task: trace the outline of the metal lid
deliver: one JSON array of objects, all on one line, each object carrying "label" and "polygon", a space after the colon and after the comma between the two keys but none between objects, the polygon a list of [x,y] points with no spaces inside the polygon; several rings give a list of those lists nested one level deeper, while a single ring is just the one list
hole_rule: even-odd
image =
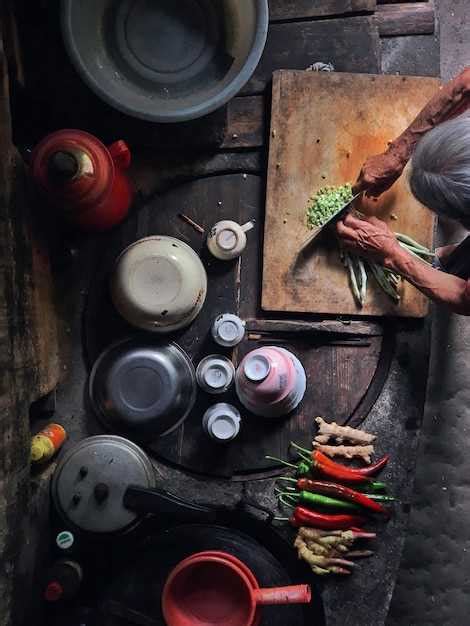
[{"label": "metal lid", "polygon": [[147,488],[155,486],[155,477],[153,467],[146,454],[135,444],[121,437],[110,435],[101,435],[87,438],[78,443],[63,456],[54,474],[51,487],[53,500],[58,513],[67,524],[82,531],[96,533],[112,533],[121,532],[130,528],[138,521],[138,515],[124,507],[123,500],[124,493],[129,485],[135,485]]}]

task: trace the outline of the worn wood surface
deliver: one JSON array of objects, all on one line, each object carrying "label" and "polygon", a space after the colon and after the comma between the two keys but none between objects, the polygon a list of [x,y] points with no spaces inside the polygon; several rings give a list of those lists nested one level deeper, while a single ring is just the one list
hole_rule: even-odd
[{"label": "worn wood surface", "polygon": [[418,35],[433,34],[435,29],[435,15],[434,4],[429,2],[409,2],[405,3],[388,4],[377,7],[376,16],[379,32],[382,37],[388,36],[407,35]]},{"label": "worn wood surface", "polygon": [[380,73],[380,43],[377,27],[373,17],[359,16],[346,19],[334,19],[276,24],[270,25],[266,46],[260,62],[252,78],[241,92],[246,94],[262,93],[271,81],[273,71],[280,69],[305,69],[312,64],[319,61],[332,63],[339,72],[361,72]]},{"label": "worn wood surface", "polygon": [[[295,265],[297,252],[310,233],[306,225],[305,210],[309,199],[320,187],[354,181],[366,156],[385,150],[387,143],[401,133],[440,85],[437,79],[282,71],[275,74],[274,83],[266,209],[262,306],[264,310],[336,314],[423,317],[429,308],[427,299],[406,282],[401,287],[402,302],[397,305],[370,280],[367,302],[361,310],[355,303],[348,284],[348,276],[339,258],[335,238],[328,235],[312,247],[311,252],[300,264]],[[395,231],[405,233],[428,246],[432,246],[434,221],[432,214],[414,199],[407,187],[405,174],[373,206],[378,216],[388,221]],[[364,200],[360,208],[367,212],[370,200]],[[389,220],[392,213],[397,217],[396,221]]]},{"label": "worn wood surface", "polygon": [[[411,3],[415,3],[415,0],[377,0],[377,5],[392,4]],[[435,0],[421,0],[420,4],[421,3],[423,4],[426,3],[432,2]]]},{"label": "worn wood surface", "polygon": [[376,0],[322,0],[317,2],[310,0],[269,0],[270,21],[278,21],[316,17],[322,17],[344,15],[359,12],[373,12],[376,7]]},{"label": "worn wood surface", "polygon": [[265,157],[263,152],[252,150],[229,151],[205,153],[201,155],[189,154],[185,158],[178,156],[173,158],[166,154],[155,155],[154,151],[141,151],[134,154],[130,170],[133,182],[139,197],[135,208],[142,204],[142,200],[147,199],[157,193],[161,193],[182,183],[196,178],[230,173],[253,174],[260,174],[265,171]]},{"label": "worn wood surface", "polygon": [[[107,283],[114,259],[124,247],[139,238],[154,234],[172,235],[182,239],[199,251],[208,272],[209,288],[207,299],[201,314],[189,328],[176,334],[175,339],[190,355],[196,365],[205,355],[226,351],[212,343],[209,330],[212,320],[222,312],[246,313],[246,307],[241,303],[250,300],[259,315],[260,277],[252,257],[259,254],[262,236],[263,202],[263,188],[261,179],[253,176],[231,175],[199,180],[182,186],[154,199],[117,231],[107,236],[105,248],[90,294],[85,319],[85,339],[90,363],[98,356],[99,352],[117,339],[134,331],[118,317],[109,299]],[[250,415],[241,406],[233,391],[220,398],[200,393],[197,404],[188,419],[178,431],[154,442],[150,448],[158,457],[195,472],[229,477],[238,474],[252,474],[275,469],[278,464],[265,460],[264,455],[284,456],[291,439],[308,444],[314,430],[313,417],[318,414],[341,423],[349,419],[366,394],[379,362],[382,357],[382,330],[378,324],[352,322],[351,326],[331,321],[326,326],[327,332],[339,331],[342,325],[348,332],[367,333],[367,342],[359,348],[353,345],[329,345],[330,337],[322,334],[311,337],[306,333],[293,332],[280,340],[277,332],[276,345],[283,345],[297,354],[304,365],[308,378],[308,390],[301,408],[286,420],[268,420]],[[242,223],[254,218],[258,226],[248,235],[248,247],[240,261],[229,263],[218,262],[207,253],[203,236],[176,216],[181,210],[207,230],[218,219],[233,219]],[[216,401],[229,401],[238,406],[243,416],[243,426],[240,436],[229,446],[221,447],[211,441],[202,431],[201,420],[204,411]],[[247,340],[231,354],[235,365],[250,350],[258,346],[259,342]],[[263,325],[272,331],[276,321],[258,321],[249,322],[250,328],[262,329]],[[296,323],[283,325],[289,332]],[[365,407],[361,417],[369,412]]]},{"label": "worn wood surface", "polygon": [[255,148],[263,146],[265,142],[267,111],[267,104],[265,100],[262,96],[235,97],[229,104],[227,108],[227,124],[223,140],[220,149]]},{"label": "worn wood surface", "polygon": [[28,560],[27,541],[29,534],[29,448],[30,444],[29,411],[31,402],[56,384],[58,376],[58,361],[55,311],[50,299],[51,289],[47,258],[43,254],[41,244],[35,244],[31,229],[31,214],[25,193],[26,183],[24,167],[13,145],[9,101],[8,69],[0,31],[0,144],[2,156],[0,167],[0,286],[1,292],[0,325],[0,558],[2,565],[0,576],[0,625],[7,626],[22,624],[26,608],[25,599],[31,596],[31,564]]}]

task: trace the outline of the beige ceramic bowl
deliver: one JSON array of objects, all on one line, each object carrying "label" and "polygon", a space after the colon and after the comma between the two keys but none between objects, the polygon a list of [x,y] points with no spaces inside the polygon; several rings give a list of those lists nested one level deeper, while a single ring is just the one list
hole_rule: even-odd
[{"label": "beige ceramic bowl", "polygon": [[117,260],[111,283],[111,293],[114,304],[119,313],[132,325],[145,330],[160,333],[168,333],[182,328],[190,324],[202,309],[207,291],[207,275],[200,259],[191,247],[177,239],[165,236],[152,236],[140,240],[132,244],[121,253]]}]

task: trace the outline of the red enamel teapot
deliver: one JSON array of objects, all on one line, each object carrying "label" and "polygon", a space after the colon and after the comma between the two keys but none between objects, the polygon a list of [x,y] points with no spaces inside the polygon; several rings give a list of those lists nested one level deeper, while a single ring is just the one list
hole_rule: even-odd
[{"label": "red enamel teapot", "polygon": [[32,154],[31,167],[33,179],[47,199],[67,220],[85,230],[102,231],[109,229],[121,222],[127,216],[133,197],[133,189],[126,172],[130,165],[131,157],[130,151],[126,143],[120,140],[107,147],[91,134],[80,130],[64,129],[53,133],[45,137],[35,148]]}]

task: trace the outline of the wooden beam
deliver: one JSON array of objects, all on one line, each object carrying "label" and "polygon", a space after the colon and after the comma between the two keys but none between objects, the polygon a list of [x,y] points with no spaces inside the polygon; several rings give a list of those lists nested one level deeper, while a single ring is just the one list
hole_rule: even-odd
[{"label": "wooden beam", "polygon": [[29,472],[31,436],[29,422],[30,404],[57,384],[59,370],[57,340],[57,322],[50,296],[51,284],[47,256],[42,245],[38,244],[32,234],[31,226],[33,221],[26,192],[28,187],[24,165],[13,145],[9,96],[9,80],[7,60],[3,45],[3,28],[0,28],[0,146],[2,157],[0,164],[0,286],[1,294],[0,317],[0,559],[3,565],[0,575],[0,625],[23,624],[27,605],[24,600],[32,598],[31,588],[35,546],[24,539],[31,536],[30,527],[34,523],[30,518],[30,479]]},{"label": "wooden beam", "polygon": [[246,320],[246,328],[248,332],[258,333],[283,334],[291,334],[289,333],[304,335],[308,334],[329,335],[344,335],[356,337],[361,337],[382,336],[384,332],[383,325],[379,323],[374,322],[352,321],[346,322],[334,320],[328,320],[316,322],[312,322],[272,319],[260,319],[255,318]]},{"label": "wooden beam", "polygon": [[3,3],[2,11],[2,15],[4,46],[8,62],[10,80],[13,79],[24,88],[25,81],[23,57],[19,39],[17,19],[14,10],[14,0],[8,0]]},{"label": "wooden beam", "polygon": [[251,79],[241,92],[246,95],[260,94],[271,81],[273,72],[279,69],[305,69],[316,61],[331,62],[338,72],[379,73],[381,69],[380,52],[380,40],[374,16],[357,16],[346,19],[331,19],[271,24],[269,29],[267,43],[261,60]]},{"label": "wooden beam", "polygon": [[[377,0],[377,5],[390,4],[399,4],[403,2],[408,3],[412,3],[416,1],[417,0]],[[421,3],[425,3],[433,0],[420,0]]]},{"label": "wooden beam", "polygon": [[270,21],[274,22],[287,20],[345,15],[349,13],[364,12],[373,12],[376,7],[376,0],[323,0],[319,1],[309,0],[269,0],[270,17]]},{"label": "wooden beam", "polygon": [[377,7],[376,16],[380,37],[407,35],[416,35],[433,34],[435,29],[435,15],[434,4],[431,2],[402,2],[394,4],[385,4]]}]

